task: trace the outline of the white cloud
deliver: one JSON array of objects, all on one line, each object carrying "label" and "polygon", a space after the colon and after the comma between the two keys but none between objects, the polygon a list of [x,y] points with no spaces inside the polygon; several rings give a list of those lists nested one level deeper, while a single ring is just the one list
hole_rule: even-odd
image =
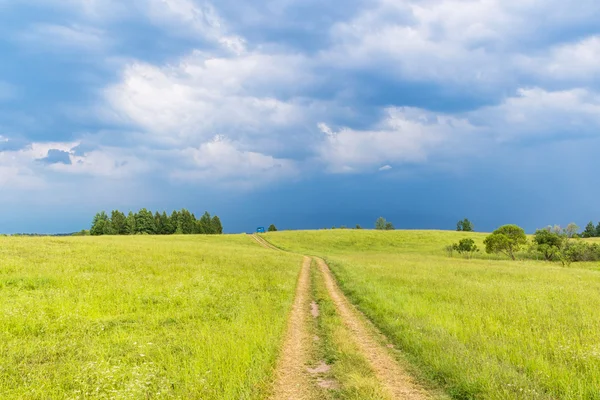
[{"label": "white cloud", "polygon": [[[318,124],[325,137],[316,150],[320,160],[333,173],[358,173],[366,171],[386,163],[402,164],[435,162],[445,159],[491,155],[499,144],[553,138],[563,140],[576,140],[585,137],[600,137],[600,94],[583,89],[550,92],[539,88],[520,89],[516,96],[507,98],[500,105],[484,107],[477,110],[453,115],[412,108],[388,108],[386,116],[379,124],[368,130],[340,129],[337,133],[324,123]],[[386,165],[379,170],[386,170],[392,166]]]},{"label": "white cloud", "polygon": [[547,77],[573,78],[585,72],[590,80],[597,70],[597,38],[591,37],[574,44],[561,45],[553,49],[550,55],[540,57],[532,54],[554,42],[547,37],[564,29],[565,35],[586,25],[594,25],[600,11],[597,1],[584,0],[576,7],[554,0],[544,2],[513,0],[457,0],[403,1],[379,0],[351,20],[337,23],[331,28],[332,48],[322,52],[322,61],[343,69],[372,69],[382,74],[405,80],[433,82],[443,85],[469,85],[471,90],[479,91],[519,85],[517,74],[524,72],[535,72],[534,68],[542,69]]},{"label": "white cloud", "polygon": [[211,141],[196,148],[189,148],[175,152],[180,160],[185,160],[188,168],[178,168],[172,173],[172,177],[179,180],[194,181],[204,181],[219,182],[225,185],[233,185],[254,186],[263,183],[295,176],[298,172],[295,162],[291,160],[282,159],[257,152],[240,149],[240,144],[231,141],[224,137],[217,136]]},{"label": "white cloud", "polygon": [[320,160],[329,166],[329,170],[334,173],[361,172],[386,162],[403,163],[422,163],[426,161],[431,152],[438,150],[441,145],[447,142],[458,140],[457,136],[472,133],[475,129],[468,121],[445,115],[439,115],[419,109],[411,108],[388,108],[386,117],[373,129],[364,131],[345,128],[333,133],[331,129],[325,125],[319,126],[325,135],[324,141],[318,150]]},{"label": "white cloud", "polygon": [[229,33],[230,29],[212,4],[208,2],[197,2],[190,0],[147,0],[148,5],[147,10],[149,18],[159,25],[167,26],[171,32],[176,31],[192,37],[200,37],[220,44],[226,48],[238,53],[242,53],[245,49],[245,40],[239,36]]},{"label": "white cloud", "polygon": [[565,138],[583,135],[600,135],[600,94],[584,89],[576,89],[560,91],[549,91],[539,88],[528,88],[519,90],[518,95],[507,99],[500,105],[482,108],[468,114],[468,118],[478,125],[484,125],[493,132],[495,137],[503,141],[516,141],[533,137],[542,138],[559,134]]},{"label": "white cloud", "polygon": [[564,43],[553,47],[543,54],[535,56],[523,56],[519,58],[518,65],[524,70],[529,72],[533,77],[538,79],[543,78],[550,79],[554,81],[565,82],[563,81],[582,83],[596,81],[600,71],[600,36],[595,35],[570,43]]},{"label": "white cloud", "polygon": [[393,169],[393,167],[389,165],[386,165],[381,167],[377,170],[382,171],[388,171],[392,169]]},{"label": "white cloud", "polygon": [[174,145],[198,145],[206,142],[218,134],[224,134],[236,140],[267,137],[275,131],[288,129],[300,123],[303,117],[298,101],[291,99],[287,101],[279,100],[272,89],[311,79],[301,68],[304,59],[295,56],[249,53],[242,56],[228,58],[210,57],[197,52],[182,59],[178,64],[159,67],[143,63],[131,64],[124,72],[122,82],[107,89],[106,98],[113,114],[144,129],[147,133],[147,140]]}]

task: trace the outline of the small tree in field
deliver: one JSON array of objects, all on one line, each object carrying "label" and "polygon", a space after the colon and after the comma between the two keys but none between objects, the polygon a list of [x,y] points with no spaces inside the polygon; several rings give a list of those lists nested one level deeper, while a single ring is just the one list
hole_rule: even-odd
[{"label": "small tree in field", "polygon": [[278,230],[274,224],[272,224],[268,227],[268,231],[270,232],[274,232],[278,231]]},{"label": "small tree in field", "polygon": [[512,259],[515,260],[515,253],[519,250],[521,246],[527,244],[527,238],[523,229],[516,225],[504,225],[495,231],[484,240],[484,245],[485,243],[487,253],[503,253],[507,255]]},{"label": "small tree in field", "polygon": [[576,236],[579,231],[579,227],[574,223],[570,223],[565,229],[565,235],[566,233],[567,237],[572,238]]},{"label": "small tree in field", "polygon": [[479,251],[479,250],[473,239],[467,238],[461,240],[460,241],[457,245],[456,243],[452,245],[452,250],[456,251],[460,254],[466,254],[470,257],[475,253]]},{"label": "small tree in field", "polygon": [[558,256],[562,249],[566,239],[565,235],[553,232],[546,229],[542,229],[536,231],[534,238],[534,242],[538,251],[543,255],[546,261],[550,261],[554,259]]},{"label": "small tree in field", "polygon": [[457,225],[457,231],[462,231],[471,232],[474,230],[472,222],[469,219],[465,218],[465,219],[458,222]]},{"label": "small tree in field", "polygon": [[382,217],[379,217],[376,221],[375,225],[375,229],[378,230],[393,230],[395,229],[393,224]]}]

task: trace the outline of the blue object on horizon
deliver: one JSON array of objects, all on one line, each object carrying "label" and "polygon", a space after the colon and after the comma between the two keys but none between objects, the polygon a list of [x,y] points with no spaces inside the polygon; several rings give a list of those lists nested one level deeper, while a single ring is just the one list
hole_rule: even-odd
[{"label": "blue object on horizon", "polygon": [[265,233],[265,228],[263,227],[258,227],[256,231],[258,233]]}]

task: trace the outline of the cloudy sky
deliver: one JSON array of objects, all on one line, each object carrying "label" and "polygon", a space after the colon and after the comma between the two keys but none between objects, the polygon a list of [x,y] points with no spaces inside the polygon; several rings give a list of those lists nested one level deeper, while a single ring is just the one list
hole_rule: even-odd
[{"label": "cloudy sky", "polygon": [[574,4],[557,0],[257,0],[252,2],[181,0],[0,0],[0,232],[71,232],[88,226],[96,210],[171,209],[184,207],[198,213],[208,210],[221,216],[228,232],[250,231],[258,225],[274,223],[281,228],[319,228],[359,223],[370,228],[380,214],[400,228],[454,228],[457,219],[469,217],[481,231],[516,222],[530,231],[549,224],[584,223],[600,220],[600,7],[598,0],[581,0]]}]

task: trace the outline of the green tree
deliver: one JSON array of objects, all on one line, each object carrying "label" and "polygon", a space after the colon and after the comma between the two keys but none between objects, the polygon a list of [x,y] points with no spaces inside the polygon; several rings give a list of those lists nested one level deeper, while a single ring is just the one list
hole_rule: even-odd
[{"label": "green tree", "polygon": [[159,235],[163,235],[164,227],[164,223],[162,219],[161,220],[161,215],[157,210],[154,215],[155,227],[155,234]]},{"label": "green tree", "polygon": [[205,212],[202,216],[198,222],[199,222],[200,233],[203,234],[214,234],[212,224],[211,215],[207,212]]},{"label": "green tree", "polygon": [[465,254],[469,255],[469,257],[474,253],[479,251],[479,250],[473,239],[467,238],[460,240],[459,243],[456,243],[452,245],[452,250],[456,251],[460,254]]},{"label": "green tree", "polygon": [[360,230],[364,229],[360,226],[362,225],[357,224],[356,225],[355,229]]},{"label": "green tree", "polygon": [[90,230],[90,234],[94,236],[104,235],[107,230],[109,223],[109,219],[107,213],[103,211],[96,214],[93,220],[92,225]]},{"label": "green tree", "polygon": [[177,210],[173,211],[170,217],[170,221],[173,232],[173,234],[183,234],[183,232],[181,224],[179,212]]},{"label": "green tree", "polygon": [[219,217],[215,215],[212,219],[211,222],[212,229],[215,235],[216,234],[223,234],[223,229],[221,221]]},{"label": "green tree", "polygon": [[515,260],[515,253],[519,250],[521,246],[527,244],[527,238],[523,229],[516,225],[504,225],[496,230],[484,240],[484,245],[485,243],[487,253],[503,253],[507,255],[512,259]]},{"label": "green tree", "polygon": [[135,230],[136,234],[147,234],[152,235],[156,233],[156,223],[152,212],[147,210],[148,209],[142,208],[135,216],[135,220],[136,228]]},{"label": "green tree", "polygon": [[131,210],[126,218],[127,232],[128,235],[135,235],[136,233],[136,216]]},{"label": "green tree", "polygon": [[583,237],[586,238],[596,237],[597,235],[596,228],[591,220],[586,226],[582,234]]},{"label": "green tree", "polygon": [[599,237],[600,237],[600,222],[599,222],[596,228],[596,235],[594,236]]},{"label": "green tree", "polygon": [[387,222],[385,218],[381,217],[380,217],[376,220],[375,225],[375,229],[378,230],[385,230],[386,228],[386,224]]},{"label": "green tree", "polygon": [[277,229],[275,225],[273,224],[272,224],[268,227],[268,231],[270,232],[274,232],[278,230]]},{"label": "green tree", "polygon": [[195,223],[195,219],[189,211],[183,208],[178,214],[178,219],[177,232],[183,234],[193,234],[196,229]]},{"label": "green tree", "polygon": [[394,225],[390,222],[386,222],[385,226],[385,230],[393,230],[395,229]]},{"label": "green tree", "polygon": [[117,235],[126,235],[128,232],[127,226],[127,222],[125,214],[117,210],[113,210],[111,213],[111,221],[113,233]]},{"label": "green tree", "polygon": [[463,231],[470,232],[474,230],[473,225],[469,219],[465,218],[465,219],[458,222],[457,225],[457,231]]},{"label": "green tree", "polygon": [[165,211],[164,210],[160,216],[160,229],[159,234],[164,235],[169,235],[174,233],[175,231],[173,227],[171,222],[171,218],[167,215]]},{"label": "green tree", "polygon": [[566,240],[566,235],[550,231],[546,229],[536,230],[534,237],[534,242],[538,251],[544,256],[545,260],[550,261],[555,259],[559,254],[563,248]]}]

